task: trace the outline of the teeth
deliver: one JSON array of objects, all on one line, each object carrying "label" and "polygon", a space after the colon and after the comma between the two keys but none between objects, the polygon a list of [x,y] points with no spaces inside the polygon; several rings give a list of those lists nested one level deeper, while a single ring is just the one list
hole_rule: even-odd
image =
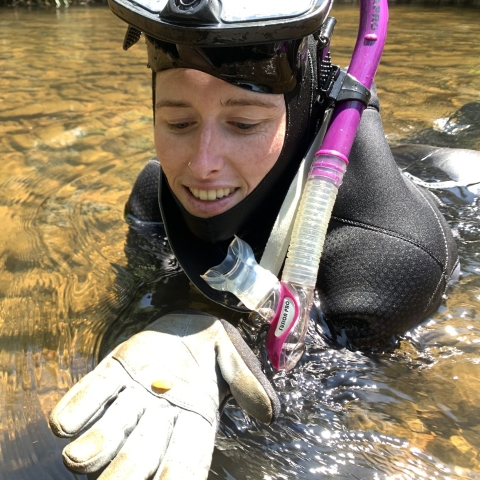
[{"label": "teeth", "polygon": [[217,200],[229,195],[236,189],[232,188],[224,188],[213,190],[203,190],[195,188],[189,188],[190,191],[195,197],[201,199],[199,200],[212,201]]}]

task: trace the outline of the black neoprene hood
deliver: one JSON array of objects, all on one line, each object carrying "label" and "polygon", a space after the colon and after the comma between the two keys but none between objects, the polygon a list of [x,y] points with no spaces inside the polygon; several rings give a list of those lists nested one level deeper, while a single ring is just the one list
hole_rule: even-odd
[{"label": "black neoprene hood", "polygon": [[332,0],[181,0],[108,0],[111,10],[124,21],[150,36],[159,40],[177,44],[186,44],[205,47],[210,46],[243,45],[265,43],[303,38],[317,31],[326,19],[332,4]]},{"label": "black neoprene hood", "polygon": [[256,188],[241,202],[222,214],[206,219],[190,215],[174,195],[162,171],[160,177],[158,197],[161,214],[171,249],[187,275],[200,291],[212,300],[235,310],[244,310],[232,294],[213,289],[200,277],[211,267],[223,261],[233,235],[240,237],[251,246],[258,261],[262,254],[288,189],[313,138],[320,116],[314,109],[318,93],[317,86],[334,22],[326,19],[334,0],[109,0],[110,9],[130,25],[124,44],[125,49],[139,40],[141,32],[146,36],[149,65],[153,71],[154,87],[156,73],[171,68],[191,68],[202,71],[242,88],[248,88],[261,94],[284,94],[287,116],[284,145],[276,163]]}]

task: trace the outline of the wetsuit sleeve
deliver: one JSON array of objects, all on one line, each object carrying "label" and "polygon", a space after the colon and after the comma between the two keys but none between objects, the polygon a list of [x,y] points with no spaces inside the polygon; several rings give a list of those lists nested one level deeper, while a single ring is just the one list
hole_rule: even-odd
[{"label": "wetsuit sleeve", "polygon": [[394,335],[403,333],[420,323],[438,307],[450,276],[458,261],[456,247],[451,231],[436,205],[436,200],[430,193],[415,186],[399,171],[385,137],[379,111],[378,99],[374,93],[370,106],[364,112],[350,157],[350,161],[333,212],[321,260],[317,285],[325,314],[334,334],[345,337],[354,346],[381,344]]},{"label": "wetsuit sleeve", "polygon": [[168,245],[158,202],[158,187],[160,171],[160,165],[157,159],[153,159],[147,163],[138,176],[135,182],[125,207],[125,217],[129,227],[124,248],[128,263],[128,268],[133,274],[147,283],[159,277],[163,274],[171,276],[176,269],[176,262]]},{"label": "wetsuit sleeve", "polygon": [[125,213],[134,217],[144,222],[161,222],[162,220],[158,199],[158,191],[160,171],[160,165],[157,159],[152,159],[145,166],[138,176],[135,182],[125,208]]}]

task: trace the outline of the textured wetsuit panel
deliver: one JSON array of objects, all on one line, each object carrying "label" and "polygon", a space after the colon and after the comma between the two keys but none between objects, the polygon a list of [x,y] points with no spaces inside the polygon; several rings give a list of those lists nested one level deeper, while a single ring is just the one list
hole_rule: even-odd
[{"label": "textured wetsuit panel", "polygon": [[445,282],[441,267],[429,253],[411,243],[384,232],[371,230],[361,226],[353,226],[332,222],[322,259],[319,281],[320,296],[324,312],[331,328],[339,335],[345,334],[351,344],[358,346],[372,345],[383,342],[396,334],[403,333],[415,326],[437,307],[445,287]]}]

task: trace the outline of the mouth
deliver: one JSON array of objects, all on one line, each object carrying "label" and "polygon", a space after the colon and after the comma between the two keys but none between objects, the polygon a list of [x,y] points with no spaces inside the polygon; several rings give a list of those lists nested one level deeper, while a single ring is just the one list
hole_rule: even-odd
[{"label": "mouth", "polygon": [[188,189],[193,196],[197,199],[204,201],[213,201],[221,199],[230,195],[235,192],[236,188],[226,188],[203,190],[204,189],[192,188],[188,187]]}]

